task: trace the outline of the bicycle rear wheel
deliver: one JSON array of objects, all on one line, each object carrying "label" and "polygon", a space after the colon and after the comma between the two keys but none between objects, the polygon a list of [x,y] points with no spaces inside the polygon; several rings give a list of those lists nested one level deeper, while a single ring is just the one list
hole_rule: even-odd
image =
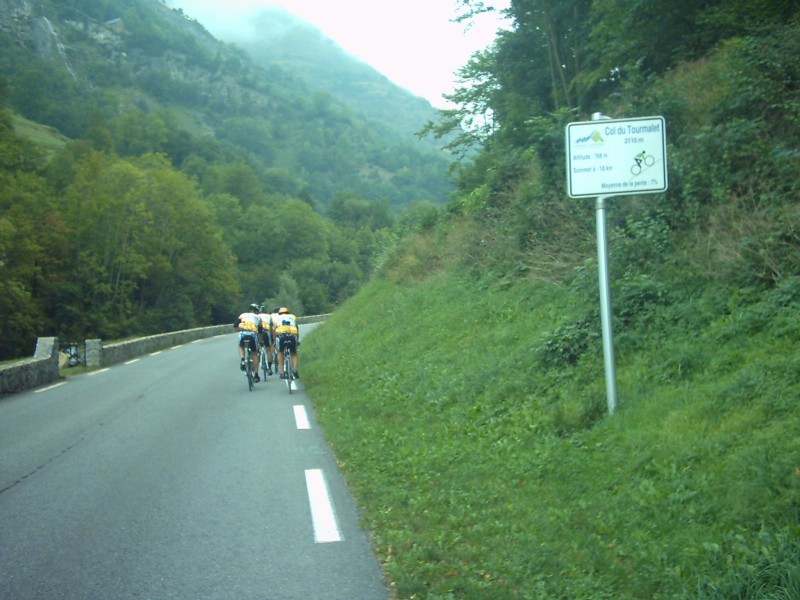
[{"label": "bicycle rear wheel", "polygon": [[266,382],[267,380],[268,369],[267,358],[267,352],[266,348],[262,346],[260,350],[260,364],[263,374],[263,381]]},{"label": "bicycle rear wheel", "polygon": [[293,388],[292,381],[293,379],[292,374],[292,370],[291,353],[288,348],[283,350],[283,358],[284,374],[286,383],[290,394],[292,394]]},{"label": "bicycle rear wheel", "polygon": [[254,383],[253,372],[252,368],[251,351],[249,345],[245,345],[245,370],[248,383],[249,390],[252,391]]}]

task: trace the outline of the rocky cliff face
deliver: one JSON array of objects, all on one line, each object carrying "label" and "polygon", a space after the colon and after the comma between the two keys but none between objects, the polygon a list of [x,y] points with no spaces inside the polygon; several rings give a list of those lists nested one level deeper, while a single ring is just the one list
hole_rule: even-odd
[{"label": "rocky cliff face", "polygon": [[[60,20],[56,14],[46,14],[43,5],[27,0],[5,0],[0,5],[0,32],[9,35],[20,46],[35,55],[67,70],[74,79],[87,78],[88,74],[79,72],[75,67],[81,63],[81,55],[88,51],[101,57],[108,62],[114,63],[127,57],[124,46],[124,22],[120,19],[104,22],[99,22],[87,17],[80,20]],[[68,40],[80,41],[82,37],[87,43],[81,52],[76,51]]]},{"label": "rocky cliff face", "polygon": [[28,0],[5,0],[0,6],[0,32],[13,33],[17,30],[17,26],[24,25],[33,15],[33,3]]},{"label": "rocky cliff face", "polygon": [[[148,46],[142,35],[131,32],[123,16],[101,21],[76,11],[69,19],[47,10],[44,5],[26,0],[5,0],[0,5],[0,33],[8,35],[19,48],[49,62],[54,66],[67,72],[72,79],[90,88],[102,88],[109,84],[146,88],[157,79],[165,89],[171,85],[193,91],[196,97],[187,103],[215,101],[224,104],[242,102],[246,96],[252,107],[267,107],[270,103],[256,86],[244,92],[242,83],[248,69],[232,49],[215,39],[199,24],[185,17],[182,12],[171,9],[158,0],[146,1],[146,5],[162,23],[167,23],[170,32],[165,37],[180,43],[153,43]],[[259,80],[257,75],[250,82]]]},{"label": "rocky cliff face", "polygon": [[65,67],[72,71],[71,67],[66,56],[66,49],[57,31],[48,17],[41,13],[41,10],[35,10],[34,3],[27,0],[8,0],[0,5],[0,32],[8,34],[19,44],[34,52],[39,57],[63,62]]}]

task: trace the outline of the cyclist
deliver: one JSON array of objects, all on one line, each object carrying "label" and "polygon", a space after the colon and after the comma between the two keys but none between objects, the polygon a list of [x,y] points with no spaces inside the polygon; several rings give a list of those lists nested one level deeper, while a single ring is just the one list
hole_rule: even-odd
[{"label": "cyclist", "polygon": [[278,354],[277,347],[277,342],[275,332],[275,327],[278,321],[280,306],[274,308],[269,316],[269,320],[266,325],[270,328],[272,345],[270,349],[270,353],[276,353],[274,358],[276,362],[274,364],[277,373],[281,371],[278,371],[277,355]]},{"label": "cyclist", "polygon": [[273,375],[272,364],[272,346],[273,348],[271,325],[271,315],[266,312],[266,307],[260,306],[258,315],[261,320],[262,330],[259,341],[266,350],[267,362],[267,375]]},{"label": "cyclist", "polygon": [[240,358],[240,370],[245,371],[246,369],[244,359],[245,349],[245,344],[249,345],[251,350],[251,359],[255,382],[259,382],[260,378],[258,374],[259,351],[258,340],[259,336],[263,330],[262,320],[259,316],[260,308],[257,304],[251,304],[247,311],[243,312],[232,325],[239,331],[238,350]]},{"label": "cyclist", "polygon": [[284,360],[282,352],[285,347],[288,347],[291,353],[293,378],[299,379],[297,348],[300,342],[299,337],[299,330],[296,318],[286,307],[280,307],[277,311],[277,318],[272,321],[274,342],[277,346],[278,368],[281,379],[285,378],[284,369]]}]

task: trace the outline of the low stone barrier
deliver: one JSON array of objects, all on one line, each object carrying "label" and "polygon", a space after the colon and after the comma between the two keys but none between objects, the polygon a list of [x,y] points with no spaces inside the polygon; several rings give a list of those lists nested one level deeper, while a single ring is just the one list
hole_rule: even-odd
[{"label": "low stone barrier", "polygon": [[59,378],[59,369],[58,365],[59,355],[57,338],[53,337],[38,338],[34,357],[5,365],[0,365],[0,395],[21,390],[35,387],[49,383]]},{"label": "low stone barrier", "polygon": [[[204,338],[235,332],[231,324],[226,324],[171,332],[106,344],[101,339],[90,339],[85,341],[85,352],[86,366],[95,368],[107,366],[128,360],[137,356]],[[35,354],[32,359],[25,359],[0,366],[0,396],[48,384],[59,380],[59,350],[58,337],[38,338]],[[297,318],[299,324],[320,322],[325,320],[328,314]]]},{"label": "low stone barrier", "polygon": [[86,340],[86,364],[90,367],[103,367],[125,361],[138,356],[166,348],[187,343],[200,339],[233,332],[233,327],[229,324],[159,334],[110,344],[105,344],[99,339]]}]

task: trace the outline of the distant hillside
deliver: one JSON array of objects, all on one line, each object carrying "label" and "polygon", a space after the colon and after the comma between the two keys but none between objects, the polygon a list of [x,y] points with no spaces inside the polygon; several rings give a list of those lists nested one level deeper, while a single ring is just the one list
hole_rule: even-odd
[{"label": "distant hillside", "polygon": [[430,107],[397,91],[391,114],[406,116],[382,121],[306,80],[308,76],[276,63],[257,63],[241,48],[218,40],[189,16],[157,0],[4,0],[0,5],[0,250],[0,360],[31,355],[37,337],[51,335],[63,340],[112,339],[231,321],[249,302],[289,306],[298,314],[329,313],[368,280],[387,247],[404,231],[450,199],[449,156],[414,137],[412,129],[430,117]]},{"label": "distant hillside", "polygon": [[[93,121],[116,119],[121,113],[136,111],[144,115],[166,110],[174,143],[150,149],[167,152],[177,166],[207,141],[209,133],[227,155],[241,155],[259,171],[281,170],[281,185],[272,191],[305,196],[325,207],[337,193],[355,194],[368,200],[388,201],[396,209],[416,200],[444,203],[452,186],[447,179],[449,156],[412,136],[433,114],[428,103],[387,84],[384,91],[350,95],[338,92],[312,73],[327,71],[335,74],[342,90],[363,88],[366,81],[386,79],[340,52],[318,53],[329,62],[317,68],[308,54],[297,56],[298,72],[292,72],[291,56],[284,52],[282,62],[254,61],[244,50],[218,40],[182,11],[170,9],[160,0],[75,0],[70,2],[10,0],[0,5],[0,77],[5,80],[11,107],[30,120],[54,127],[69,138],[82,137]],[[279,42],[267,39],[265,43],[274,48]],[[379,104],[385,112],[382,120],[377,112]],[[272,186],[274,177],[263,182]]]},{"label": "distant hillside", "polygon": [[[255,61],[265,67],[275,65],[302,78],[310,87],[330,93],[370,120],[377,121],[406,139],[418,132],[428,120],[436,120],[438,112],[429,102],[398,86],[367,64],[350,55],[315,27],[278,8],[268,7],[260,12],[238,38],[232,35],[225,39],[248,51]],[[436,147],[442,142],[429,142]]]}]

